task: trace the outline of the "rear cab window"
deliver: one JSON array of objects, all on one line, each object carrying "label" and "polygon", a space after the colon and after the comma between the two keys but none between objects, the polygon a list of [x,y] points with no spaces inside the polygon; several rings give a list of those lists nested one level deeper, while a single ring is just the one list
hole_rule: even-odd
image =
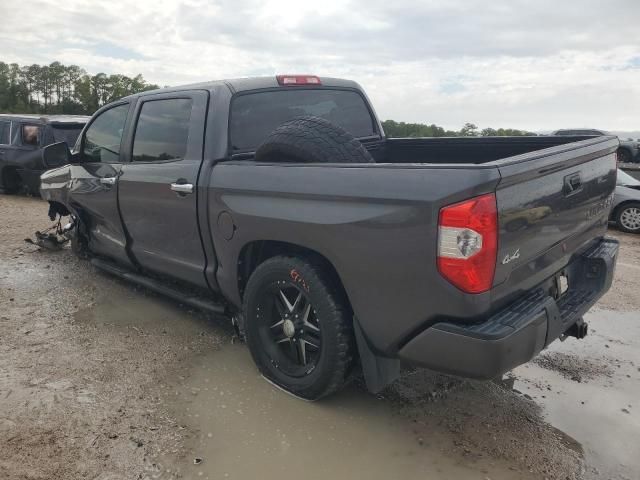
[{"label": "rear cab window", "polygon": [[357,138],[364,138],[378,135],[374,119],[362,95],[353,90],[326,88],[317,88],[307,89],[295,86],[295,89],[282,89],[238,94],[232,101],[230,115],[230,142],[232,154],[254,151],[274,129],[283,123],[294,118],[304,116],[317,116],[325,119],[347,131]]}]

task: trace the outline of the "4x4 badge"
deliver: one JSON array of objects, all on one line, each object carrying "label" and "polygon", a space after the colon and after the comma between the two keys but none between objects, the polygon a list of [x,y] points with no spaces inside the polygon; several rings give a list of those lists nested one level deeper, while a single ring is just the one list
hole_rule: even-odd
[{"label": "4x4 badge", "polygon": [[520,257],[520,253],[518,248],[512,255],[507,254],[502,261],[502,264],[507,264],[512,261],[517,259]]}]

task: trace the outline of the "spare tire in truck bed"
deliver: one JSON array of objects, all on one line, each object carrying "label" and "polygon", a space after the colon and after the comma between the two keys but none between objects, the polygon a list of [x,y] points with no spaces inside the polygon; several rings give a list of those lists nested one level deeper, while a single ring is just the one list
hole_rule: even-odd
[{"label": "spare tire in truck bed", "polygon": [[342,128],[320,117],[298,117],[282,124],[269,135],[256,151],[255,160],[259,162],[294,162],[317,163],[375,163],[374,159],[360,142],[352,135]]}]

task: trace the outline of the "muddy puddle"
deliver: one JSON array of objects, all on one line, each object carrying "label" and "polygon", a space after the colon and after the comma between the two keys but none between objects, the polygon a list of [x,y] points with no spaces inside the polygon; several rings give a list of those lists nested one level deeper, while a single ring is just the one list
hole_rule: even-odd
[{"label": "muddy puddle", "polygon": [[326,401],[312,403],[299,400],[275,388],[258,375],[247,350],[243,345],[225,345],[221,350],[198,359],[192,373],[175,402],[187,424],[197,431],[190,449],[203,463],[194,466],[191,457],[176,466],[186,477],[199,476],[210,479],[225,478],[291,478],[299,474],[308,479],[351,478],[387,479],[392,478],[447,478],[468,479],[477,478],[480,471],[490,478],[534,478],[522,473],[516,474],[507,464],[488,459],[473,461],[447,454],[442,448],[450,443],[441,432],[417,436],[413,422],[397,413],[389,403],[368,394],[355,385]]},{"label": "muddy puddle", "polygon": [[407,370],[402,379],[380,395],[369,395],[357,381],[343,392],[320,402],[305,402],[284,393],[260,377],[244,344],[232,341],[233,333],[224,319],[209,319],[196,312],[188,313],[171,301],[135,292],[116,302],[105,300],[77,313],[76,321],[144,335],[161,335],[163,342],[198,335],[213,339],[211,348],[189,358],[178,374],[167,375],[158,387],[158,397],[187,434],[181,451],[166,451],[154,458],[150,478],[287,478],[300,475],[307,479],[348,478],[512,479],[517,478],[640,478],[638,395],[640,383],[639,324],[637,314],[597,311],[588,316],[592,331],[585,341],[556,342],[541,361],[515,369],[503,382],[473,382],[419,370]]},{"label": "muddy puddle", "polygon": [[536,362],[520,367],[513,372],[515,377],[514,388],[530,396],[542,406],[547,421],[575,439],[582,445],[587,470],[585,476],[589,478],[640,478],[640,313],[634,312],[625,313],[600,310],[594,310],[585,317],[591,327],[589,335],[583,340],[569,339],[563,343],[555,342],[543,355],[548,361]]}]

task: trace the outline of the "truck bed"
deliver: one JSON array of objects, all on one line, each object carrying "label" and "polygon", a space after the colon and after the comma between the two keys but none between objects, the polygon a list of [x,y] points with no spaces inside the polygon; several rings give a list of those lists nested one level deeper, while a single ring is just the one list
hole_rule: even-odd
[{"label": "truck bed", "polygon": [[[393,152],[402,151],[404,146],[414,155],[423,145],[426,152],[442,152],[438,159],[461,159],[463,150],[469,152],[469,160],[484,147],[486,163],[429,163],[435,156],[414,157],[415,163],[337,164],[263,164],[245,161],[232,161],[216,164],[209,178],[207,200],[211,234],[217,251],[226,250],[228,254],[220,258],[217,279],[224,296],[240,304],[238,268],[245,246],[265,242],[300,245],[327,258],[338,274],[374,349],[392,356],[408,339],[439,321],[476,323],[519,297],[525,291],[546,280],[606,232],[608,210],[606,206],[615,184],[617,138],[611,137],[588,138],[577,142],[537,137],[534,139],[504,139],[511,153],[540,146],[546,147],[496,160],[488,160],[491,143],[504,140],[484,139],[389,140]],[[489,292],[468,295],[439,276],[436,261],[439,211],[442,207],[492,191],[496,196],[499,219],[498,253],[494,286]],[[237,228],[230,242],[216,225],[216,219],[225,211],[233,217]],[[566,195],[565,178],[578,172],[582,174],[582,187],[572,195]],[[503,264],[503,259],[519,250],[516,261]],[[449,144],[451,154],[443,154]],[[430,150],[436,144],[441,150]]]},{"label": "truck bed", "polygon": [[372,144],[368,146],[372,151],[378,163],[423,163],[482,164],[520,155],[560,146],[575,148],[577,142],[589,141],[599,138],[591,136],[573,136],[569,137],[551,136],[525,136],[521,137],[452,137],[430,138],[393,138],[385,140],[382,144]]}]

